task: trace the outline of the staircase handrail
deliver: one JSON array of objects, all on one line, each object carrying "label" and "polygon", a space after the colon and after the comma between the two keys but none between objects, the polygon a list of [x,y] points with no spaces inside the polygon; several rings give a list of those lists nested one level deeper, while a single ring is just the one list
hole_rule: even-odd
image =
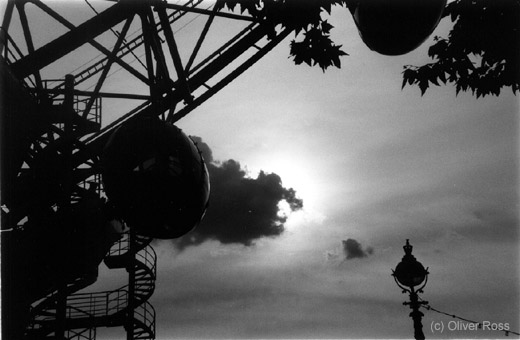
[{"label": "staircase handrail", "polygon": [[152,334],[155,334],[156,327],[155,320],[155,314],[156,316],[155,308],[147,301],[134,310],[134,319],[146,326]]},{"label": "staircase handrail", "polygon": [[[130,247],[129,232],[121,233],[121,238],[111,247],[106,256],[115,256],[122,255],[129,251]],[[138,246],[137,251],[138,252],[147,246],[148,246],[152,239],[147,237],[136,235],[137,245]]]},{"label": "staircase handrail", "polygon": [[136,259],[140,260],[140,262],[144,264],[150,270],[152,274],[154,279],[156,278],[157,265],[157,256],[155,251],[152,246],[147,245],[146,247],[137,253],[136,254]]},{"label": "staircase handrail", "polygon": [[[113,317],[124,314],[129,306],[128,300],[129,288],[128,284],[114,290],[98,292],[70,294],[67,298],[67,319],[74,320],[80,319]],[[148,244],[152,241],[150,238],[139,236],[136,243],[139,250],[135,253],[134,265],[138,263],[140,268],[146,268],[145,280],[152,283],[148,293],[143,294],[135,300],[138,305],[134,307],[134,320],[140,324],[151,334],[155,334],[155,310],[151,304],[147,301],[153,291],[156,277],[156,261],[157,255],[154,249]],[[54,321],[56,317],[56,304],[48,304],[49,307],[40,311],[38,315],[34,318],[31,328],[38,329],[42,327],[42,324],[48,321]],[[128,235],[124,235],[118,242],[113,245],[107,256],[123,256],[129,251],[129,240]],[[57,295],[53,294],[48,299],[55,299]]]}]

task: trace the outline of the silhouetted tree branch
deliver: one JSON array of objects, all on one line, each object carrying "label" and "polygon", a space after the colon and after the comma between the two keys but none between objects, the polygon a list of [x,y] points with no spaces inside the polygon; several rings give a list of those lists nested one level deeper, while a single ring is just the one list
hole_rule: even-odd
[{"label": "silhouetted tree branch", "polygon": [[[435,36],[435,43],[428,49],[428,54],[434,61],[425,65],[419,66],[405,65],[403,73],[403,88],[407,85],[418,85],[423,95],[431,84],[437,85],[454,83],[457,95],[460,91],[470,91],[478,97],[488,95],[499,95],[503,87],[510,87],[515,95],[520,89],[520,0],[456,0],[446,6],[443,16],[450,18],[454,25],[447,38]],[[229,9],[248,13],[254,17],[271,23],[273,27],[277,25],[293,29],[297,37],[290,43],[290,54],[296,64],[306,63],[311,66],[317,65],[325,71],[329,66],[341,67],[340,57],[347,54],[330,39],[330,31],[334,27],[321,17],[322,12],[330,13],[333,5],[355,5],[357,0],[221,0],[221,5]]]},{"label": "silhouetted tree branch", "polygon": [[450,83],[455,84],[457,94],[461,91],[470,91],[477,97],[488,95],[499,95],[502,87],[510,87],[515,95],[520,89],[520,0],[457,0],[446,6],[444,16],[450,18],[455,23],[447,38],[435,37],[435,43],[428,49],[428,54],[435,62],[420,66],[414,66],[408,65],[404,67],[402,88],[407,84],[420,86],[421,94],[425,93],[431,83],[436,85]]},{"label": "silhouetted tree branch", "polygon": [[333,5],[344,5],[344,0],[222,0],[222,4],[231,10],[238,9],[242,13],[246,12],[256,18],[264,20],[271,23],[273,27],[280,24],[284,27],[289,28],[294,30],[297,38],[302,37],[298,42],[295,38],[290,45],[290,54],[296,64],[306,63],[310,66],[318,65],[324,71],[330,66],[341,67],[340,56],[348,54],[341,50],[341,45],[336,45],[330,38],[330,30],[334,27],[321,17],[322,10],[330,14]]}]

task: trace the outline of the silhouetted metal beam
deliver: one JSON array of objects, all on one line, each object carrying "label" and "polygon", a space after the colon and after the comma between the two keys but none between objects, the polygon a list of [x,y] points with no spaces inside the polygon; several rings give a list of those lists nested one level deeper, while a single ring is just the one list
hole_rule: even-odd
[{"label": "silhouetted metal beam", "polygon": [[209,79],[213,77],[217,72],[223,69],[234,61],[239,56],[256,43],[266,36],[269,32],[270,27],[267,27],[262,25],[258,25],[253,28],[243,37],[224,51],[202,68],[190,76],[189,83],[190,89],[194,91],[205,83]]},{"label": "silhouetted metal beam", "polygon": [[136,2],[125,1],[121,1],[116,4],[56,39],[43,46],[37,50],[16,62],[12,66],[12,70],[16,76],[22,79],[34,73],[76,49],[109,29],[115,25],[135,14],[137,10]]},{"label": "silhouetted metal beam", "polygon": [[[152,98],[148,95],[136,94],[126,93],[104,92],[100,92],[95,94],[97,97],[108,98],[131,99],[140,100],[149,100]],[[63,89],[43,89],[41,93],[56,94],[62,94],[66,91]],[[86,96],[94,96],[94,93],[95,92],[90,91],[76,90],[75,88],[74,93],[75,95]]]},{"label": "silhouetted metal beam", "polygon": [[181,89],[184,93],[184,98],[188,104],[192,101],[192,97],[191,92],[187,83],[187,78],[186,73],[183,67],[182,63],[171,27],[169,24],[167,14],[165,9],[161,7],[157,6],[155,11],[158,13],[162,26],[165,37],[176,71],[179,85]]},{"label": "silhouetted metal beam", "polygon": [[[74,30],[76,27],[71,23],[39,0],[32,0],[33,3],[41,9],[70,30]],[[150,84],[147,78],[120,58],[123,56],[119,56],[119,58],[114,58],[113,61],[119,64],[123,68],[146,84]],[[94,40],[95,39],[91,39],[87,42],[90,44],[101,52],[107,56],[107,61],[110,57],[110,51],[102,45]],[[77,85],[81,82],[87,78],[80,76],[81,80],[77,80],[75,85]],[[89,67],[83,71],[90,73]],[[96,67],[97,63],[90,67]],[[93,72],[89,76],[93,75]],[[74,77],[77,78],[77,75]],[[82,75],[81,73],[78,75]]]},{"label": "silhouetted metal beam", "polygon": [[[87,159],[99,154],[112,132],[119,126],[130,120],[153,116],[157,116],[163,113],[177,103],[183,100],[184,94],[181,89],[176,89],[164,97],[163,100],[153,105],[149,103],[144,103],[139,107],[135,109],[109,126],[106,127],[95,136],[85,141],[85,148],[74,155],[76,165],[82,164]],[[270,31],[269,27],[257,25],[227,49],[221,53],[213,60],[209,62],[188,80],[189,87],[194,91],[217,74],[252,46],[267,35]],[[216,86],[216,91],[208,91],[208,94],[203,96],[194,103],[186,105],[194,108],[217,92],[249,67],[288,35],[292,30],[287,29],[282,32],[254,56],[242,66],[233,72]],[[173,121],[177,121],[191,110],[183,110],[173,116]]]},{"label": "silhouetted metal beam", "polygon": [[[165,55],[163,50],[160,36],[157,27],[159,26],[155,23],[154,14],[150,8],[142,12],[142,27],[145,43],[148,48],[146,52],[147,66],[149,74],[149,77],[153,77],[154,81],[151,83],[150,90],[151,96],[157,99],[161,97],[165,89],[165,85],[170,86],[171,79],[169,73]],[[154,70],[153,66],[154,60],[156,65],[155,72],[150,72]],[[153,58],[152,59],[152,53],[153,51]]]},{"label": "silhouetted metal beam", "polygon": [[13,11],[15,4],[14,0],[8,0],[7,5],[6,3],[5,11],[2,23],[1,22],[2,26],[0,30],[0,54],[3,54],[5,48],[7,43],[7,34],[10,24],[12,16]]},{"label": "silhouetted metal beam", "polygon": [[106,78],[107,77],[114,60],[124,40],[130,26],[132,22],[133,16],[131,16],[126,22],[119,36],[111,54],[106,66],[103,70],[101,75],[98,80],[93,94],[89,100],[82,114],[85,119],[87,117]]},{"label": "silhouetted metal beam", "polygon": [[206,36],[213,21],[218,10],[217,4],[215,4],[213,8],[212,13],[208,18],[206,22],[202,32],[198,40],[192,53],[186,66],[186,72],[189,73],[189,71],[195,59]]},{"label": "silhouetted metal beam", "polygon": [[[22,27],[27,47],[29,54],[34,53],[35,50],[30,29],[29,24],[23,3],[19,2],[16,4],[18,9],[20,20]],[[36,71],[34,74],[37,88],[40,89],[42,88],[42,82],[40,72]]]},{"label": "silhouetted metal beam", "polygon": [[[197,14],[213,15],[213,11],[194,7],[186,7],[182,5],[173,4],[169,3],[165,3],[163,4],[166,8],[173,9],[177,9],[184,10],[188,12],[199,13]],[[231,13],[222,12],[219,12],[215,13],[216,16],[221,17],[238,20],[249,21],[259,21],[254,18],[249,16],[239,15]]]},{"label": "silhouetted metal beam", "polygon": [[292,30],[287,28],[275,37],[266,45],[254,55],[217,83],[204,93],[194,100],[191,104],[186,106],[170,117],[169,122],[174,123],[178,121],[215,94],[235,79],[270,51],[280,42],[289,35]]}]

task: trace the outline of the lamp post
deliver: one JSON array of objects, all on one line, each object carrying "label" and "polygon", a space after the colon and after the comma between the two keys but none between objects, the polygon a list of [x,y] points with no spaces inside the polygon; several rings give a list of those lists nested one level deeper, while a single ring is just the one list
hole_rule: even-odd
[{"label": "lamp post", "polygon": [[401,288],[403,293],[409,293],[410,301],[404,302],[403,305],[409,305],[412,311],[410,314],[414,324],[414,336],[416,340],[425,339],[422,329],[422,319],[423,313],[419,311],[420,305],[429,303],[426,301],[419,301],[418,297],[418,293],[422,293],[427,282],[428,272],[427,268],[425,269],[421,263],[417,261],[415,257],[411,254],[413,247],[409,244],[409,240],[407,238],[406,243],[403,247],[405,254],[402,260],[391,273],[397,285]]}]

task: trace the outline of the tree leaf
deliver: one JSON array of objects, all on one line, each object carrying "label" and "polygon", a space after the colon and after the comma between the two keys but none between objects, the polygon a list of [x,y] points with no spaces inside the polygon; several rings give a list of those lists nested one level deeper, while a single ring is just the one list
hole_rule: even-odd
[{"label": "tree leaf", "polygon": [[498,95],[503,87],[511,87],[514,94],[518,92],[520,84],[520,49],[518,45],[520,38],[520,0],[455,0],[445,7],[444,16],[455,22],[447,38],[435,38],[435,42],[428,50],[428,55],[433,59],[433,63],[415,67],[413,72],[403,72],[403,86],[411,82],[419,86],[423,94],[428,88],[426,80],[438,86],[440,80],[443,84],[454,83],[456,94],[462,91],[471,91],[477,98],[492,94]]}]

